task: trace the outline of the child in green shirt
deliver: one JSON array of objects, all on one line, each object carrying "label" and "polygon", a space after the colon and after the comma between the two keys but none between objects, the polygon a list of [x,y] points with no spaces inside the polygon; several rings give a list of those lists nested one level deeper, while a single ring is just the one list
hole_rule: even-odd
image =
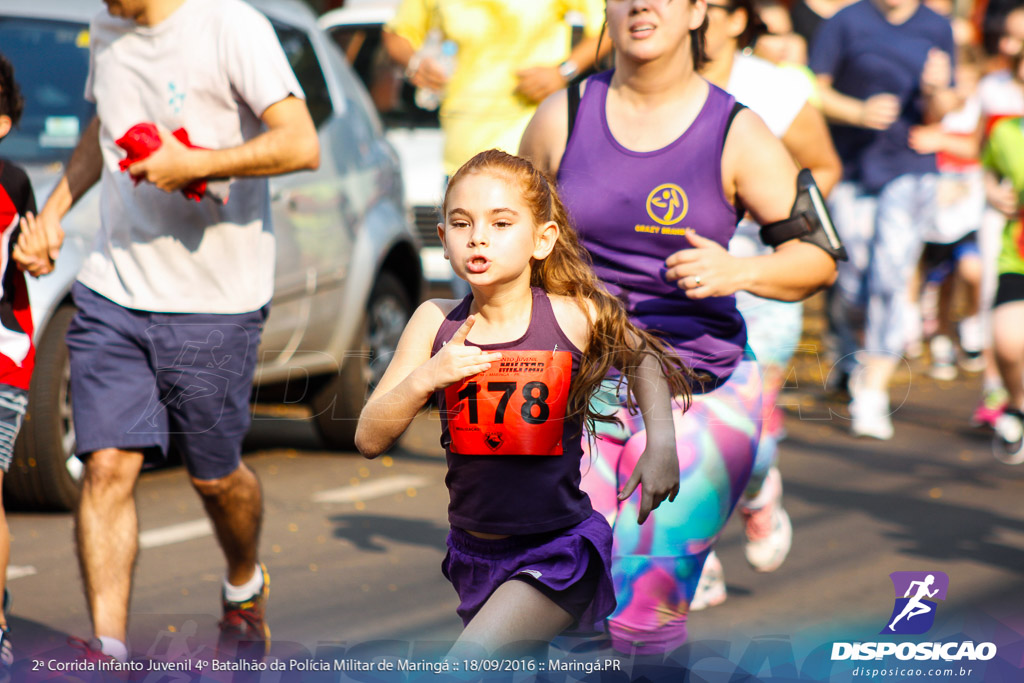
[{"label": "child in green shirt", "polygon": [[[986,172],[986,191],[992,204],[1008,215],[997,265],[999,277],[993,313],[993,344],[1000,375],[1009,395],[1008,409],[995,425],[994,455],[1007,464],[1024,464],[1024,318],[1024,233],[1021,208],[1024,195],[1024,117],[1005,118],[994,126],[983,153],[982,162]],[[1010,206],[1006,201],[1005,184],[1012,185],[1016,200]],[[1018,80],[1024,60],[1018,58],[1015,64]]]}]

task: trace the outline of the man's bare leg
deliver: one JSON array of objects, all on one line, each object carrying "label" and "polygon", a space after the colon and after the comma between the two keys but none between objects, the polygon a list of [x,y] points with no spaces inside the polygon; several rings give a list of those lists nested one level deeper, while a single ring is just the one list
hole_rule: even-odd
[{"label": "man's bare leg", "polygon": [[119,449],[102,449],[86,457],[81,498],[76,514],[76,539],[79,560],[95,637],[103,636],[126,642],[127,622],[134,564],[138,547],[138,526],[134,495],[134,488],[143,463],[143,453],[136,451],[123,451]]},{"label": "man's bare leg", "polygon": [[200,495],[213,525],[228,566],[227,577],[230,583],[237,586],[244,584],[253,577],[258,555],[258,543],[262,519],[262,496],[259,482],[254,472],[243,463],[235,471],[223,478],[212,480],[203,480],[192,478],[192,484]]}]

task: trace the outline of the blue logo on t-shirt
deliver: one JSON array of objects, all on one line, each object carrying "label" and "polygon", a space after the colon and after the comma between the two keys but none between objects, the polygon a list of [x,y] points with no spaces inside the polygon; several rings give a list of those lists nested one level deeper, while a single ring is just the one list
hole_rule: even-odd
[{"label": "blue logo on t-shirt", "polygon": [[175,115],[181,114],[185,97],[185,93],[183,90],[179,90],[176,84],[171,80],[168,84],[169,96],[168,103],[172,108]]}]

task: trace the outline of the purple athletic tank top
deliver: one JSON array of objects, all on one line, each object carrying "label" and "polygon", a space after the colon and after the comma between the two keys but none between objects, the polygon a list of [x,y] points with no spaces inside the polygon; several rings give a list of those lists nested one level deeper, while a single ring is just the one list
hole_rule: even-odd
[{"label": "purple athletic tank top", "polygon": [[[560,372],[560,391],[566,392],[577,374],[581,352],[559,327],[546,292],[534,287],[531,320],[525,335],[515,341],[477,346],[485,350],[500,350],[504,355],[498,366],[437,393],[442,423],[441,445],[445,448],[448,467],[446,482],[450,495],[449,524],[472,531],[501,534],[532,534],[574,526],[593,513],[589,498],[580,488],[581,420],[549,417],[557,412],[555,395],[561,393],[553,386],[540,387],[538,379],[553,384],[527,357],[550,358],[552,350],[570,371],[568,379]],[[467,319],[472,302],[471,294],[444,319],[433,342],[432,355],[437,353]],[[515,451],[521,433],[545,429],[554,434],[554,448],[562,452],[558,455]],[[476,430],[466,438],[470,452],[458,452],[458,444],[453,444],[453,429],[459,429],[459,423]]]},{"label": "purple athletic tank top", "polygon": [[693,123],[680,137],[662,149],[641,153],[626,149],[615,140],[607,124],[605,105],[613,70],[590,77],[581,100],[575,125],[558,171],[558,189],[585,247],[592,255],[596,273],[612,293],[623,299],[632,321],[640,327],[658,332],[691,367],[725,380],[742,358],[746,344],[746,330],[733,296],[691,301],[675,283],[666,281],[664,260],[673,253],[691,246],[683,233],[688,227],[727,248],[739,218],[737,210],[726,200],[721,181],[721,158],[725,135],[735,98],[711,84],[706,101]]}]

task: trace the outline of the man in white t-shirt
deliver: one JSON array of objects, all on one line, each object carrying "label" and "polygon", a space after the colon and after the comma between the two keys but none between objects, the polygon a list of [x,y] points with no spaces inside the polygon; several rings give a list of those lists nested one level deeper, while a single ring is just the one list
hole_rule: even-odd
[{"label": "man in white t-shirt", "polygon": [[[78,453],[86,465],[75,536],[96,640],[78,643],[89,659],[127,659],[127,619],[133,567],[138,545],[133,486],[146,457],[167,452],[172,441],[182,454],[226,558],[220,650],[228,655],[230,643],[257,642],[262,653],[270,644],[263,612],[270,582],[256,555],[263,508],[258,479],[240,460],[241,442],[249,423],[249,399],[260,335],[273,289],[274,251],[266,176],[318,167],[320,145],[302,93],[268,19],[241,0],[105,0],[108,10],[92,21],[90,72],[85,96],[97,104],[97,114],[75,149],[65,175],[39,214],[55,256],[63,236],[58,222],[77,199],[101,178],[101,231],[72,291],[78,311],[68,331]],[[160,147],[122,173],[118,164],[126,155],[114,141],[144,121],[160,126]],[[208,195],[196,202],[179,192],[196,180],[232,178],[227,203]],[[169,133],[183,127],[196,150],[181,143]],[[29,272],[48,273],[51,262],[32,264]]]}]

